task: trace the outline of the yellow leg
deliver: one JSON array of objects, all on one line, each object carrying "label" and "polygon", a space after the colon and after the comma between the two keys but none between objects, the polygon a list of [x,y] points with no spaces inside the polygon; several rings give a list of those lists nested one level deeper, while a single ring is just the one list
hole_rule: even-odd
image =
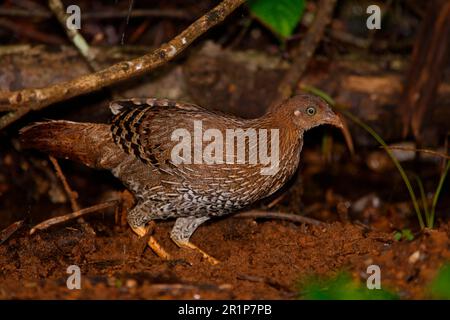
[{"label": "yellow leg", "polygon": [[[148,241],[147,243],[152,250],[161,258],[166,260],[170,260],[171,258],[170,254],[159,244],[153,236],[150,236]],[[148,229],[148,228],[142,226],[140,227],[132,228],[132,229],[138,236],[142,237],[147,235]]]},{"label": "yellow leg", "polygon": [[202,254],[202,255],[207,261],[213,265],[216,265],[220,263],[220,261],[208,254],[204,251],[198,247],[194,244],[188,241],[184,241],[172,239],[179,247],[184,248],[191,249],[196,251]]}]

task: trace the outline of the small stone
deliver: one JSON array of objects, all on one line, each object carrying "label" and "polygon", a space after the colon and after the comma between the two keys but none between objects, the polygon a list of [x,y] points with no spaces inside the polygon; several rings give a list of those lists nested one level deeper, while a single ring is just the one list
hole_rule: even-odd
[{"label": "small stone", "polygon": [[408,262],[411,264],[413,264],[417,262],[419,260],[420,256],[420,251],[418,250],[416,251],[408,258]]}]

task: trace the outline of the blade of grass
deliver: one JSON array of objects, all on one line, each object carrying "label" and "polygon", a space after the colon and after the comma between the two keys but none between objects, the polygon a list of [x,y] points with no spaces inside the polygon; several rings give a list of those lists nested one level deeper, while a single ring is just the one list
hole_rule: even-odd
[{"label": "blade of grass", "polygon": [[301,89],[307,91],[320,97],[326,101],[328,103],[333,106],[336,104],[333,98],[323,91],[315,87],[309,85],[303,84],[301,85]]},{"label": "blade of grass", "polygon": [[415,194],[409,179],[406,174],[406,173],[400,163],[397,159],[389,149],[387,145],[381,137],[370,127],[361,121],[356,117],[346,110],[342,110],[341,112],[353,121],[364,129],[376,139],[378,143],[380,143],[385,149],[387,153],[395,165],[399,172],[407,188],[413,203],[413,206],[417,215],[420,226],[422,230],[425,226],[423,220],[421,211]]},{"label": "blade of grass", "polygon": [[450,161],[447,161],[447,164],[441,176],[435,193],[433,197],[431,212],[430,223],[429,228],[432,228],[434,224],[435,216],[435,211],[438,199],[440,194],[446,177],[450,169]]},{"label": "blade of grass", "polygon": [[422,207],[424,211],[426,223],[426,225],[429,229],[430,227],[430,221],[431,223],[430,216],[430,212],[428,208],[428,202],[422,182],[420,178],[421,177],[415,176],[416,181],[419,188],[420,194],[421,195]]},{"label": "blade of grass", "polygon": [[407,188],[411,198],[421,229],[425,227],[423,220],[421,211],[418,203],[417,198],[413,189],[411,183],[399,161],[397,159],[393,154],[383,139],[369,126],[363,122],[358,118],[349,112],[342,106],[337,105],[334,100],[327,94],[321,90],[317,88],[310,86],[306,85],[302,85],[302,89],[303,89],[319,96],[330,104],[338,109],[346,116],[370,134],[376,141],[382,145],[389,156],[395,165],[399,172]]}]

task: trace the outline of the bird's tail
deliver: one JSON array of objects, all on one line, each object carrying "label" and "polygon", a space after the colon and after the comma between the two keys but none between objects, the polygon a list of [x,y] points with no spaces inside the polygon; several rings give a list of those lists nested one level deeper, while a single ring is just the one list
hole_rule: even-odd
[{"label": "bird's tail", "polygon": [[80,162],[88,166],[97,168],[110,169],[116,166],[121,150],[114,143],[109,126],[105,124],[81,123],[61,120],[55,121],[39,122],[20,129],[20,135],[21,145],[25,148],[33,148],[50,154],[56,157],[68,159]]}]

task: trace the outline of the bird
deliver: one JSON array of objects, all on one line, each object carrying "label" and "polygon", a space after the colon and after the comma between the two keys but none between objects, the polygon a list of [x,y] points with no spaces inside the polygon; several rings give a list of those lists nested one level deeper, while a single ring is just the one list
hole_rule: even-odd
[{"label": "bird", "polygon": [[[33,148],[54,156],[80,162],[89,167],[110,170],[136,198],[136,204],[127,214],[127,223],[140,238],[146,235],[150,222],[173,218],[175,222],[169,237],[181,248],[193,249],[201,254],[210,264],[218,264],[219,260],[205,252],[190,241],[191,236],[200,225],[211,218],[227,215],[242,209],[261,199],[268,197],[282,187],[295,173],[299,165],[305,132],[320,125],[326,124],[342,128],[342,120],[322,98],[308,94],[300,94],[287,99],[261,117],[254,119],[245,119],[198,106],[194,104],[167,99],[151,98],[137,98],[113,101],[109,105],[113,117],[109,124],[53,120],[33,123],[20,130],[20,140],[23,148]],[[170,260],[171,256],[151,235],[147,244],[161,258]]]}]

